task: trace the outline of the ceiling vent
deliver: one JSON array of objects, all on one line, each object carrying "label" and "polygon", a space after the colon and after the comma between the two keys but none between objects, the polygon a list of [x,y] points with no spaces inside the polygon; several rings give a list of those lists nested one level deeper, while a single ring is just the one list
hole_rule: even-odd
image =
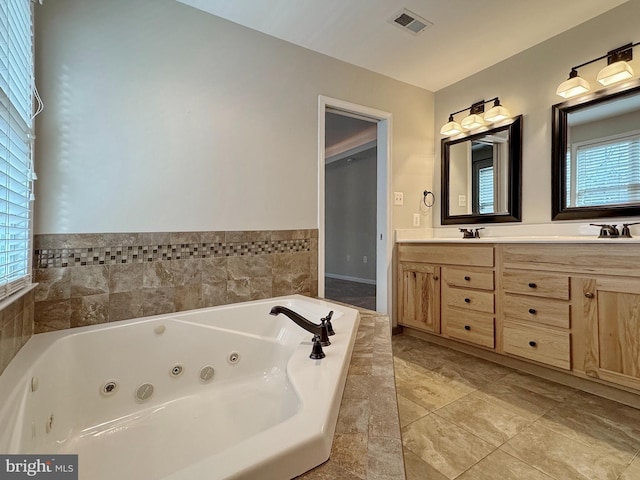
[{"label": "ceiling vent", "polygon": [[428,27],[433,25],[431,22],[406,9],[402,9],[388,20],[389,22],[410,33],[416,35],[420,33]]}]

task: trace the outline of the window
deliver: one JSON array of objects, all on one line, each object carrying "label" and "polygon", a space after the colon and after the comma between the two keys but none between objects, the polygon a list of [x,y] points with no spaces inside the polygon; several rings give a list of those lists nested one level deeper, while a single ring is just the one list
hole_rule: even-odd
[{"label": "window", "polygon": [[567,181],[568,206],[577,207],[634,203],[640,202],[640,131],[574,145],[571,160],[567,162]]},{"label": "window", "polygon": [[488,166],[479,168],[478,175],[478,180],[479,192],[478,196],[479,206],[478,210],[480,214],[490,213],[494,213],[494,171],[492,163]]},{"label": "window", "polygon": [[494,148],[492,144],[473,142],[472,147],[472,212],[475,214],[488,214],[495,213],[495,190],[494,181],[495,177],[494,164]]},{"label": "window", "polygon": [[32,14],[30,0],[0,0],[0,299],[4,298],[30,283],[31,194],[33,179],[31,148],[33,118],[32,114],[34,96]]}]

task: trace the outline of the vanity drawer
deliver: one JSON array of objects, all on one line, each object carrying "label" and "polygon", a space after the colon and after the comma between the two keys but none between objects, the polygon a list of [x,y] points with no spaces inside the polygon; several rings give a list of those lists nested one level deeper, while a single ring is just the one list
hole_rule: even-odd
[{"label": "vanity drawer", "polygon": [[537,272],[521,271],[504,271],[502,277],[502,289],[506,292],[528,295],[567,300],[569,299],[569,276],[565,275],[549,274]]},{"label": "vanity drawer", "polygon": [[508,318],[563,328],[570,328],[570,305],[564,301],[524,296],[516,296],[508,294],[504,296],[503,305],[504,316]]},{"label": "vanity drawer", "polygon": [[522,324],[514,322],[505,322],[503,330],[503,345],[505,353],[511,354],[564,369],[570,370],[570,332],[553,330],[549,328]]},{"label": "vanity drawer", "polygon": [[491,292],[476,291],[456,288],[448,288],[446,291],[447,305],[450,307],[472,310],[492,314],[494,313],[494,294]]},{"label": "vanity drawer", "polygon": [[446,318],[446,323],[442,332],[447,336],[489,348],[494,348],[494,320],[493,316],[484,314],[447,309],[445,314]]},{"label": "vanity drawer", "polygon": [[488,290],[494,290],[494,272],[490,270],[476,270],[460,268],[448,268],[450,267],[444,269],[444,279],[448,285],[465,287]]},{"label": "vanity drawer", "polygon": [[494,267],[494,246],[482,245],[429,244],[407,244],[401,243],[398,247],[398,261],[403,262],[420,262],[438,264],[483,267]]}]

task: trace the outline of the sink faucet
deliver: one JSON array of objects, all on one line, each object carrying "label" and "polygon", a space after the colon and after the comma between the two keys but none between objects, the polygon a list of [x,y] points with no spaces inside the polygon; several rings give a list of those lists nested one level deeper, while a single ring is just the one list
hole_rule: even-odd
[{"label": "sink faucet", "polygon": [[327,320],[330,320],[332,312],[326,317],[321,319],[321,324],[316,324],[308,320],[299,314],[284,306],[275,306],[271,309],[270,314],[276,316],[281,313],[283,314],[292,320],[298,325],[314,335],[312,340],[314,344],[310,358],[314,359],[318,359],[326,357],[321,347],[330,345],[329,336],[329,329],[327,325]]},{"label": "sink faucet", "polygon": [[463,239],[474,238],[480,238],[480,235],[479,230],[484,229],[484,227],[480,227],[473,229],[459,228],[459,231],[463,233]]},{"label": "sink faucet", "polygon": [[589,225],[601,227],[598,238],[616,238],[620,236],[620,233],[616,225],[604,224],[591,224]]},{"label": "sink faucet", "polygon": [[623,224],[623,227],[620,236],[626,238],[632,238],[631,232],[630,231],[629,226],[633,225],[637,225],[640,224],[640,222],[636,222],[632,223],[629,223]]}]

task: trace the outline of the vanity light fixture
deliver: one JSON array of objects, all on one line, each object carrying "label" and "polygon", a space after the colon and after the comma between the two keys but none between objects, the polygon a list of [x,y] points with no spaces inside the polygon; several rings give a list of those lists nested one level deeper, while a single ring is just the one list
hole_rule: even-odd
[{"label": "vanity light fixture", "polygon": [[640,44],[640,42],[635,43],[630,43],[610,51],[604,55],[579,65],[572,67],[568,79],[560,84],[556,90],[556,94],[565,98],[569,98],[586,92],[590,90],[590,84],[579,75],[577,70],[585,66],[606,58],[607,60],[607,66],[600,70],[597,76],[597,81],[603,85],[607,86],[630,78],[634,75],[633,70],[627,62],[633,59],[632,51],[634,47]]},{"label": "vanity light fixture", "polygon": [[[501,105],[498,96],[487,101],[482,100],[473,104],[469,107],[450,114],[448,121],[441,129],[440,132],[442,135],[451,136],[456,135],[466,130],[473,130],[490,123],[494,123],[509,118],[511,115],[507,108]],[[470,110],[469,114],[459,123],[454,120],[454,115]],[[494,101],[494,106],[485,113],[484,110],[484,105]]]}]

